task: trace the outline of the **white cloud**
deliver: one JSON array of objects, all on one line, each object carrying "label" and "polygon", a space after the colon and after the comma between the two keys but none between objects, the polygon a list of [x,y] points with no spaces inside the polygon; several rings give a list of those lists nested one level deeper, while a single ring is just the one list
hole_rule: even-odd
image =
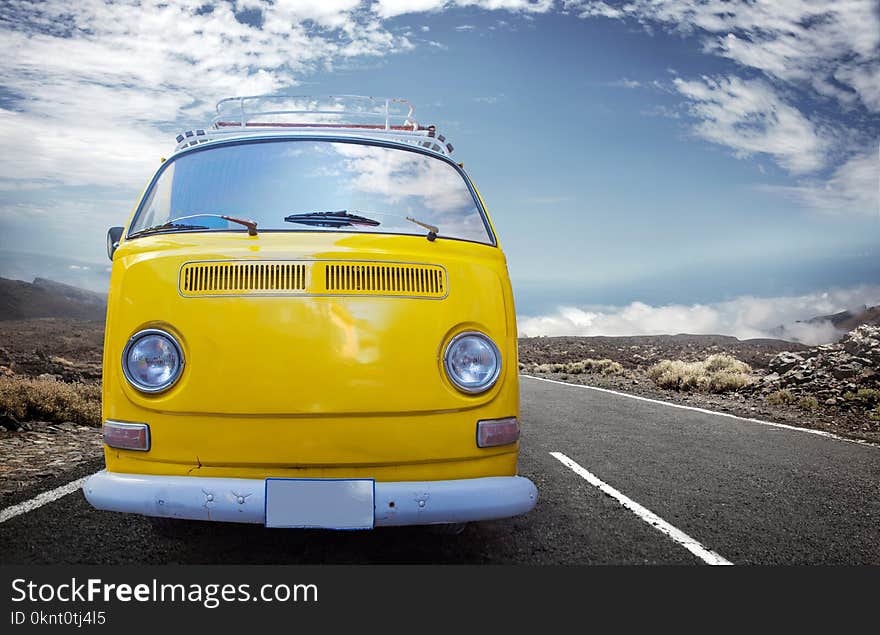
[{"label": "white cloud", "polygon": [[0,156],[0,174],[8,190],[12,181],[25,188],[28,183],[141,186],[161,154],[172,150],[175,121],[198,122],[208,118],[214,101],[227,95],[268,93],[297,83],[300,76],[352,57],[379,56],[413,48],[410,41],[385,29],[373,13],[358,10],[359,0],[257,1],[239,2],[237,9],[260,9],[263,19],[262,28],[238,21],[230,4],[217,4],[211,12],[198,12],[202,2],[193,0],[106,3],[100,0],[84,0],[73,3],[51,0],[37,4],[19,0],[11,0],[0,9],[0,44],[5,54],[0,66],[0,84],[21,98],[13,108],[0,112],[0,128],[5,140],[30,149],[15,160]]},{"label": "white cloud", "polygon": [[406,14],[416,13],[435,12],[456,7],[472,7],[487,10],[503,10],[519,13],[544,13],[553,8],[554,0],[377,0],[372,6],[373,11],[383,18],[391,18]]},{"label": "white cloud", "polygon": [[252,8],[258,8],[262,10],[268,10],[268,19],[279,22],[282,28],[290,24],[310,20],[322,26],[334,29],[353,26],[353,22],[350,12],[360,4],[361,0],[276,0],[271,6],[267,3],[254,4]]},{"label": "white cloud", "polygon": [[410,13],[420,13],[440,11],[446,6],[447,0],[378,0],[372,6],[372,10],[383,19],[391,18]]},{"label": "white cloud", "polygon": [[874,62],[873,64],[853,65],[836,70],[833,78],[854,88],[866,106],[874,112],[880,112],[880,62]]},{"label": "white cloud", "polygon": [[746,157],[756,153],[768,153],[781,165],[793,173],[803,173],[817,170],[824,166],[830,142],[820,129],[806,118],[799,110],[784,102],[770,85],[761,80],[743,80],[737,77],[717,78],[704,77],[693,81],[675,78],[673,82],[678,91],[690,100],[692,113],[701,120],[695,127],[695,132],[705,139],[732,148],[737,156]]},{"label": "white cloud", "polygon": [[797,322],[850,309],[880,304],[880,285],[868,285],[845,289],[838,289],[802,295],[767,298],[744,296],[720,303],[684,305],[680,304],[654,306],[641,302],[634,302],[624,307],[561,307],[551,315],[518,318],[519,336],[601,335],[610,336],[676,334],[682,333],[731,335],[742,339],[768,337],[782,337],[813,344],[834,340],[839,333],[826,323],[806,324]]},{"label": "white cloud", "polygon": [[880,139],[873,148],[863,153],[856,154],[834,170],[833,174],[826,181],[808,181],[792,186],[766,186],[762,189],[782,193],[819,210],[837,213],[854,213],[871,214],[880,217]]},{"label": "white cloud", "polygon": [[457,228],[458,235],[477,236],[486,235],[479,216],[473,213],[473,201],[469,191],[463,185],[460,176],[446,165],[430,158],[407,153],[391,152],[372,146],[352,144],[337,144],[333,149],[345,158],[346,169],[355,175],[350,186],[358,191],[382,195],[391,205],[410,199],[431,202],[424,208],[441,214],[438,220],[449,226],[464,222],[468,226]]},{"label": "white cloud", "polygon": [[563,0],[564,9],[574,10],[580,18],[603,17],[613,19],[619,19],[627,16],[627,9],[618,9],[602,1],[590,2],[585,2],[582,0]]}]

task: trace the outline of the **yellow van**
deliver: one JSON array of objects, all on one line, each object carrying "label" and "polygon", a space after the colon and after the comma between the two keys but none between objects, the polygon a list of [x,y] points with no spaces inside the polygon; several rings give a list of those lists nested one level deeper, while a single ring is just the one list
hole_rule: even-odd
[{"label": "yellow van", "polygon": [[126,227],[108,232],[108,252],[112,261],[103,362],[103,433],[106,467],[83,485],[86,498],[95,508],[157,517],[265,524],[269,527],[366,529],[378,526],[459,523],[520,515],[534,508],[538,494],[533,482],[516,474],[520,428],[515,310],[506,261],[480,195],[460,165],[451,159],[452,146],[434,127],[418,125],[407,101],[364,98],[253,97],[220,101],[212,127],[180,134],[174,155],[164,160],[141,197]]}]

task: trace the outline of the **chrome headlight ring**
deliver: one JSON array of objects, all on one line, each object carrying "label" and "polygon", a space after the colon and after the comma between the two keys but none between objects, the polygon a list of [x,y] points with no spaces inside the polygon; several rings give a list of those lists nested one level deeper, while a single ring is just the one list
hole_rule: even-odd
[{"label": "chrome headlight ring", "polygon": [[[176,338],[170,333],[161,329],[151,328],[136,332],[127,342],[122,353],[122,367],[124,376],[131,386],[141,392],[151,394],[163,392],[175,384],[182,374],[185,362],[182,348]],[[149,383],[139,378],[129,365],[130,361],[129,357],[132,352],[138,352],[137,346],[144,344],[148,340],[152,340],[167,346],[166,352],[170,352],[173,356],[173,363],[167,377],[156,383]]]},{"label": "chrome headlight ring", "polygon": [[[443,359],[444,369],[447,377],[458,390],[468,394],[477,394],[485,392],[495,385],[502,369],[502,360],[500,351],[495,343],[486,334],[476,331],[466,331],[458,334],[449,341],[444,350]],[[461,368],[456,368],[457,357],[456,353],[463,346],[475,344],[484,349],[480,352],[491,354],[493,362],[486,369],[483,377],[478,380],[467,380]]]}]

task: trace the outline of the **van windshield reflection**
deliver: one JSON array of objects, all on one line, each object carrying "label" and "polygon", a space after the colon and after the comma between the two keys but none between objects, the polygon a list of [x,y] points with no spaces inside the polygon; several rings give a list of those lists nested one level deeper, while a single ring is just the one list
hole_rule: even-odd
[{"label": "van windshield reflection", "polygon": [[[253,220],[261,230],[361,232],[435,236],[493,244],[484,214],[462,174],[448,161],[416,151],[379,145],[332,140],[298,140],[246,141],[187,152],[169,162],[151,187],[131,227],[129,238],[154,227],[163,227],[162,232],[186,230],[164,225],[188,215],[199,215],[198,224],[208,231],[244,231],[239,219]],[[205,210],[223,210],[217,214],[199,214]]]}]

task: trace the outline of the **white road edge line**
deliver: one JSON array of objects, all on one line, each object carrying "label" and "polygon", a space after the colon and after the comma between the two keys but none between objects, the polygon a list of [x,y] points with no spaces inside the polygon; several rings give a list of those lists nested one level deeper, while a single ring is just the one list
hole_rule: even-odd
[{"label": "white road edge line", "polygon": [[846,442],[878,448],[880,445],[865,440],[848,438],[825,431],[799,427],[786,424],[739,416],[733,414],[649,398],[614,390],[581,384],[577,384],[522,374],[521,376],[531,379],[570,387],[587,389],[616,395],[633,399],[701,413],[715,415],[768,426],[790,430],[824,437]]},{"label": "white road edge line", "polygon": [[709,565],[732,565],[734,564],[706,547],[696,540],[670,524],[651,511],[626,496],[600,479],[564,454],[559,452],[549,452],[552,456],[604,493],[613,498],[625,508],[631,511],[642,520],[647,523],[679,544]]},{"label": "white road edge line", "polygon": [[21,503],[0,510],[0,523],[3,523],[15,517],[29,512],[74,492],[81,488],[83,484],[90,475],[76,480],[51,490],[43,492],[32,498]]}]

